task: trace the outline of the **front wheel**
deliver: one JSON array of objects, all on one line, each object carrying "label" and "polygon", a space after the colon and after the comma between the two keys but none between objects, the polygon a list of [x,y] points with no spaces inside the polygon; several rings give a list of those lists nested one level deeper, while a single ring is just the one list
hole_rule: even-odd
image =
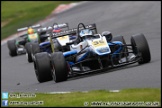
[{"label": "front wheel", "polygon": [[9,55],[13,57],[13,56],[17,56],[17,49],[16,44],[16,40],[10,40],[8,41],[7,42],[7,43],[9,51]]},{"label": "front wheel", "polygon": [[135,34],[137,35],[133,35],[131,38],[131,42],[133,51],[135,54],[140,53],[141,53],[141,57],[142,57],[140,61],[137,63],[141,64],[150,62],[151,58],[151,56],[149,46],[147,41],[144,35],[145,34]]},{"label": "front wheel", "polygon": [[68,66],[66,62],[62,52],[55,52],[51,54],[52,68],[52,75],[55,82],[67,81],[65,80],[67,80],[68,70]]},{"label": "front wheel", "polygon": [[34,67],[37,79],[40,83],[52,80],[51,70],[50,59],[50,58],[47,52],[43,52],[41,53],[37,53],[35,56],[34,63]]}]

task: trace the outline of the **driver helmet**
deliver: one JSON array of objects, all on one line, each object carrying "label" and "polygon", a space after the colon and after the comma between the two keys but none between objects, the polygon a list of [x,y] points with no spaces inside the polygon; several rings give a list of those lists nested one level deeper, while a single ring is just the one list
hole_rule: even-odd
[{"label": "driver helmet", "polygon": [[89,29],[83,29],[85,30],[81,30],[79,34],[81,38],[86,39],[84,38],[90,37],[94,35],[92,31]]},{"label": "driver helmet", "polygon": [[28,30],[28,34],[32,34],[36,31],[34,29],[30,28]]},{"label": "driver helmet", "polygon": [[53,32],[56,33],[61,32],[62,31],[60,27],[56,26],[54,26]]},{"label": "driver helmet", "polygon": [[102,34],[102,36],[106,36],[105,37],[108,42],[112,40],[112,36],[113,37],[111,32],[109,31],[104,31]]}]

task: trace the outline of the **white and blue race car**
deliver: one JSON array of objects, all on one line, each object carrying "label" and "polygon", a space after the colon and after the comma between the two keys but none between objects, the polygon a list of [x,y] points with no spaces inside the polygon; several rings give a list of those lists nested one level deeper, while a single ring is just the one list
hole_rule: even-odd
[{"label": "white and blue race car", "polygon": [[[78,24],[77,32],[78,34],[76,39],[73,41],[65,44],[70,47],[70,51],[62,52],[54,52],[49,55],[49,54],[45,52],[36,54],[35,56],[37,60],[34,62],[34,66],[36,75],[39,82],[43,82],[48,81],[53,79],[55,82],[59,82],[67,80],[67,78],[73,77],[74,76],[92,72],[108,69],[135,63],[137,62],[140,64],[146,63],[150,62],[151,58],[149,47],[146,39],[144,35],[142,34],[137,34],[132,36],[131,39],[131,44],[126,44],[125,40],[124,40],[123,36],[119,36],[113,37],[110,31],[105,31],[101,34],[94,33],[91,29],[87,28],[86,27],[83,23]],[[57,33],[56,32],[55,37],[64,36],[61,34]]]}]

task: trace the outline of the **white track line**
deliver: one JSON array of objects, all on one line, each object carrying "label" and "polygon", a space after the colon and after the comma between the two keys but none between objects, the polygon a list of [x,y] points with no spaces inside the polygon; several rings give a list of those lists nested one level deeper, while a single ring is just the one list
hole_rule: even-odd
[{"label": "white track line", "polygon": [[120,92],[120,90],[109,90],[109,92]]},{"label": "white track line", "polygon": [[[74,92],[68,91],[64,91],[60,92],[48,92],[44,94],[61,94],[72,93]],[[120,92],[120,90],[109,90],[109,92]],[[90,91],[80,91],[83,93],[88,93]],[[80,92],[79,90],[78,92]],[[76,92],[77,92],[77,91],[76,90]]]}]

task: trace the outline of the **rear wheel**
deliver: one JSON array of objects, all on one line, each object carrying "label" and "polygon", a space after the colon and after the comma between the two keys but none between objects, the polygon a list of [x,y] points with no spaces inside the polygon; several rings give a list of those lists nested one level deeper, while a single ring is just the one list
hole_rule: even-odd
[{"label": "rear wheel", "polygon": [[32,62],[33,62],[31,52],[31,47],[32,43],[30,42],[26,43],[25,45],[27,58],[29,63]]},{"label": "rear wheel", "polygon": [[31,55],[33,60],[35,58],[35,54],[38,53],[40,53],[40,50],[39,43],[32,43],[31,50]]},{"label": "rear wheel", "polygon": [[35,55],[34,66],[35,72],[37,79],[40,83],[52,80],[51,69],[50,61],[50,57],[49,57],[48,53],[44,52],[40,53],[38,53]]},{"label": "rear wheel", "polygon": [[66,62],[62,52],[56,52],[51,54],[52,68],[52,75],[55,82],[59,82],[67,80],[68,70],[68,66]]},{"label": "rear wheel", "polygon": [[144,35],[145,34],[140,33],[142,34],[137,34],[132,36],[131,39],[132,48],[134,53],[136,54],[141,53],[141,57],[142,57],[140,61],[137,63],[141,64],[150,62],[151,58],[150,50],[148,44],[148,43]]},{"label": "rear wheel", "polygon": [[9,51],[9,55],[12,56],[17,56],[17,49],[16,44],[16,40],[11,40],[7,41],[7,43]]}]

